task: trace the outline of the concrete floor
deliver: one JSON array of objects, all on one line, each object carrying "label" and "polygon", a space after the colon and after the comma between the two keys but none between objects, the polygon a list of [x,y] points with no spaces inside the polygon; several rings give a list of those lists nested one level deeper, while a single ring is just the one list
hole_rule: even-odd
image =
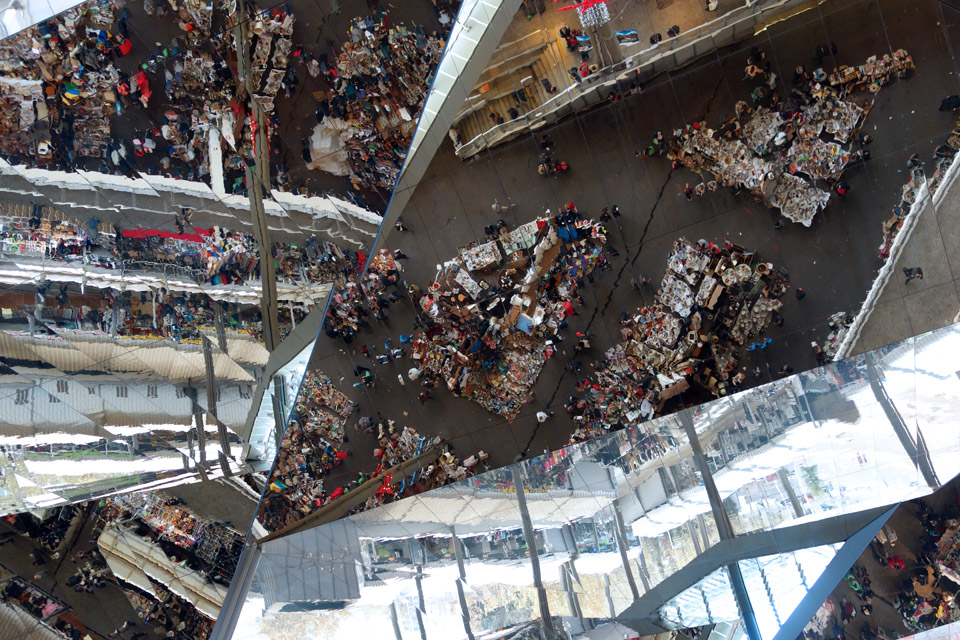
[{"label": "concrete floor", "polygon": [[[758,250],[763,257],[790,271],[792,283],[808,292],[804,301],[785,296],[784,326],[767,330],[774,343],[761,355],[746,354],[741,365],[761,367],[768,382],[785,363],[799,371],[816,366],[809,342],[827,338],[826,318],[835,311],[857,312],[879,268],[880,223],[899,199],[899,188],[906,180],[906,160],[914,150],[927,157],[955,124],[953,116],[936,111],[941,98],[958,87],[953,53],[960,43],[960,11],[931,0],[905,4],[896,0],[837,0],[773,26],[751,40],[652,81],[643,94],[570,118],[548,131],[555,142],[555,155],[571,164],[571,172],[559,179],[540,178],[536,172],[538,148],[534,138],[526,137],[480,154],[475,161],[459,164],[449,143],[442,146],[401,217],[412,232],[389,231],[388,244],[412,257],[404,263],[406,280],[424,286],[433,280],[437,264],[454,256],[457,247],[483,237],[483,227],[496,219],[490,208],[493,199],[518,204],[502,217],[513,226],[572,200],[587,214],[597,216],[603,206],[618,204],[623,213],[609,239],[621,253],[610,273],[598,273],[583,293],[588,307],[571,322],[567,335],[586,329],[595,334],[595,353],[578,358],[586,365],[617,341],[619,312],[636,308],[649,294],[628,287],[629,278],[645,274],[656,284],[663,275],[667,251],[677,237],[731,240]],[[861,64],[868,56],[906,47],[918,66],[911,77],[882,89],[863,129],[874,137],[871,161],[844,174],[852,189],[843,201],[833,200],[808,229],[788,222],[779,231],[772,228],[777,216],[747,194],[735,197],[722,190],[688,203],[682,196],[683,185],[697,176],[684,170],[672,171],[664,158],[636,159],[633,150],[647,145],[656,128],[666,131],[701,118],[715,126],[739,99],[746,99],[753,86],[740,80],[751,46],[763,47],[781,79],[800,63],[812,69],[816,44],[833,40],[838,46],[837,64]],[[479,448],[490,452],[493,467],[509,463],[521,452],[535,454],[565,445],[574,425],[559,407],[574,392],[575,376],[563,369],[571,355],[562,349],[545,368],[534,390],[536,401],[513,422],[506,422],[472,403],[439,390],[425,406],[416,401],[419,386],[398,384],[397,376],[409,369],[409,361],[380,366],[361,357],[354,343],[348,347],[321,335],[313,360],[362,405],[357,416],[380,414],[449,440],[464,457]],[[392,305],[385,323],[360,333],[357,341],[372,345],[410,331],[413,314],[409,302]],[[359,392],[349,387],[357,361],[373,368],[379,380],[376,389]],[[372,468],[372,440],[350,434],[355,466]],[[562,411],[541,426],[532,414],[544,407]],[[704,398],[690,395],[679,402],[696,403]],[[341,467],[344,478],[355,470]],[[941,280],[928,276],[925,286]]]}]

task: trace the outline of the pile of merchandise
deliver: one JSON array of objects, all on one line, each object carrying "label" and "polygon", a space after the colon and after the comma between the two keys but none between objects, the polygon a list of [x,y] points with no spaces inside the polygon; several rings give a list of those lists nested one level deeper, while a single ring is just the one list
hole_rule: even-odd
[{"label": "pile of merchandise", "polygon": [[[572,399],[568,407],[577,425],[574,440],[589,439],[608,430],[647,421],[659,412],[668,399],[696,384],[719,398],[737,389],[738,348],[767,327],[782,306],[779,297],[788,289],[785,277],[755,253],[729,243],[724,247],[702,240],[692,244],[682,238],[676,241],[668,257],[666,274],[652,303],[625,317],[621,323],[622,342],[607,351],[604,361],[584,386],[585,397]],[[661,447],[662,443],[649,442],[650,447]]]},{"label": "pile of merchandise", "polygon": [[427,319],[427,330],[414,341],[411,354],[419,377],[444,384],[453,393],[473,400],[492,412],[512,420],[519,414],[547,358],[554,352],[553,344],[566,316],[576,312],[569,301],[578,298],[578,283],[597,267],[609,268],[603,250],[607,235],[601,224],[580,218],[571,202],[563,215],[541,218],[484,245],[463,247],[458,257],[446,263],[435,281],[416,303]]}]

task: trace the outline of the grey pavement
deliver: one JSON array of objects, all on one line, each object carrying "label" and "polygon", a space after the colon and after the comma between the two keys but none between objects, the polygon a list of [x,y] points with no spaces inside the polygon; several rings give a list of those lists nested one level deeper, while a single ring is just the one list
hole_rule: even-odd
[{"label": "grey pavement", "polygon": [[[892,274],[853,347],[852,353],[861,353],[954,323],[960,311],[960,183],[953,182],[939,206],[929,206],[920,216],[916,227],[908,238]],[[902,268],[921,267],[925,277],[906,283]]]},{"label": "grey pavement", "polygon": [[[757,37],[651,81],[644,93],[570,118],[549,129],[557,156],[572,165],[562,179],[542,178],[536,174],[538,147],[533,136],[523,137],[460,164],[448,142],[443,145],[401,216],[412,231],[402,234],[388,228],[387,245],[407,253],[405,278],[423,287],[434,279],[436,265],[455,256],[457,247],[484,237],[483,227],[497,219],[490,208],[493,200],[518,204],[502,216],[511,225],[529,221],[549,208],[555,211],[565,202],[574,201],[585,215],[597,217],[602,207],[618,203],[623,215],[611,229],[610,243],[620,251],[609,273],[596,273],[583,292],[587,306],[565,333],[588,329],[595,334],[595,353],[580,355],[586,373],[604,350],[619,340],[619,314],[649,300],[651,292],[635,292],[627,282],[643,273],[656,283],[663,277],[667,252],[676,238],[730,240],[759,251],[762,257],[790,271],[792,283],[808,292],[801,302],[788,293],[784,300],[784,326],[766,331],[774,342],[766,351],[743,355],[742,366],[763,368],[765,383],[786,363],[800,371],[816,366],[809,342],[827,338],[827,318],[836,311],[857,312],[882,263],[876,252],[881,240],[880,225],[898,199],[910,153],[929,154],[954,126],[954,117],[937,111],[941,97],[958,89],[952,51],[960,50],[960,11],[931,0],[907,3],[892,0],[837,0],[771,26]],[[845,172],[852,191],[841,201],[833,200],[808,229],[785,221],[782,230],[773,229],[777,215],[746,194],[736,197],[723,190],[688,203],[682,196],[683,185],[697,176],[684,170],[671,170],[665,158],[636,159],[634,150],[648,144],[656,128],[666,131],[704,117],[713,126],[754,88],[740,79],[751,46],[762,46],[781,80],[780,91],[789,91],[791,71],[798,63],[813,69],[816,44],[833,40],[839,55],[823,64],[861,64],[868,56],[906,48],[918,66],[910,78],[894,82],[880,92],[863,128],[873,136],[872,160]],[[417,401],[418,386],[396,382],[410,362],[372,365],[352,346],[338,344],[321,334],[313,361],[360,402],[359,416],[379,413],[451,441],[463,456],[481,448],[489,451],[493,467],[509,463],[520,451],[533,455],[565,445],[574,426],[560,406],[574,391],[576,379],[562,368],[571,356],[563,349],[546,365],[534,389],[536,400],[511,424],[470,402],[437,389],[426,406]],[[371,345],[410,331],[413,309],[393,304],[386,323],[358,333],[357,341]],[[371,367],[379,377],[377,388],[359,394],[348,386],[357,361]],[[351,434],[353,465],[372,460],[372,443]],[[560,409],[554,418],[539,426],[533,415],[540,408]],[[688,393],[678,399],[676,407],[708,400],[702,394]],[[930,277],[923,285],[945,285],[945,280]]]}]

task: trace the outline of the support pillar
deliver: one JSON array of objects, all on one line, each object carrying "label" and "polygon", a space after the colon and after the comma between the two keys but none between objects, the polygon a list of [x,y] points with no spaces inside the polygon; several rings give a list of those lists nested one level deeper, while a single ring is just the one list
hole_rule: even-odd
[{"label": "support pillar", "polygon": [[456,582],[458,596],[464,627],[468,640],[475,640],[470,623],[469,611],[467,605],[463,585],[466,579],[462,547],[461,543],[455,532],[455,527],[451,526],[450,529],[452,536],[452,544],[454,551],[459,573],[459,577]]},{"label": "support pillar", "polygon": [[519,477],[522,472],[514,467],[510,472],[516,491],[524,536],[527,542],[533,576],[533,583],[537,594],[541,619],[545,640],[556,640],[557,636],[550,611],[546,591],[543,585],[539,561],[536,538],[526,501],[523,485],[523,478]]},{"label": "support pillar", "polygon": [[615,518],[615,529],[617,540],[617,544],[623,566],[633,599],[635,600],[639,599],[640,595],[632,570],[628,557],[628,545],[624,520],[620,506],[618,502],[614,500],[613,507]]}]

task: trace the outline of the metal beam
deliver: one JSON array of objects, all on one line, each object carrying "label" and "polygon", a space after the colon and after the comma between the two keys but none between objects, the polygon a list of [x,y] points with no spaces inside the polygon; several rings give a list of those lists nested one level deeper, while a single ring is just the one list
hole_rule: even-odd
[{"label": "metal beam", "polygon": [[332,522],[348,515],[350,510],[366,501],[371,496],[382,486],[384,478],[388,475],[392,476],[392,482],[396,483],[422,467],[425,462],[433,461],[439,456],[442,449],[442,443],[438,443],[417,456],[409,459],[369,479],[357,488],[332,501],[306,517],[284,528],[269,534],[258,541],[260,545],[277,538],[286,536],[306,530],[325,523]]},{"label": "metal beam", "polygon": [[618,621],[644,635],[652,635],[669,630],[659,624],[658,611],[667,601],[689,588],[714,571],[741,559],[788,552],[811,547],[842,542],[850,536],[850,531],[863,528],[890,508],[881,507],[767,531],[759,531],[741,535],[733,539],[722,540],[708,549],[691,563],[652,587],[627,609],[617,617]]}]

